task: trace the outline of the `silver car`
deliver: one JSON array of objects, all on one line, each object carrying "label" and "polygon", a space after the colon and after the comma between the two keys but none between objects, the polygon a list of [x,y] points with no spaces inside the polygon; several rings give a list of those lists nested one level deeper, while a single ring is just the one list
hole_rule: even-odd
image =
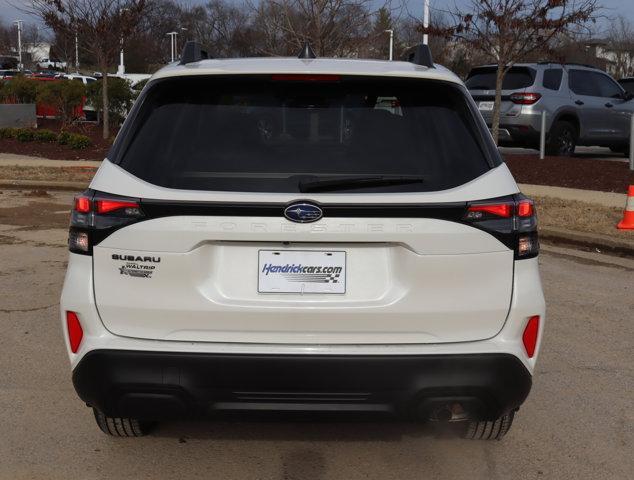
[{"label": "silver car", "polygon": [[[499,145],[538,148],[542,112],[546,112],[547,141],[546,146],[547,155],[573,155],[577,145],[610,147],[614,151],[628,154],[630,118],[634,111],[633,95],[628,92],[605,72],[589,66],[574,64],[542,63],[513,65],[503,81]],[[489,65],[473,68],[467,77],[466,84],[487,124],[491,127],[495,89],[496,66]]]}]

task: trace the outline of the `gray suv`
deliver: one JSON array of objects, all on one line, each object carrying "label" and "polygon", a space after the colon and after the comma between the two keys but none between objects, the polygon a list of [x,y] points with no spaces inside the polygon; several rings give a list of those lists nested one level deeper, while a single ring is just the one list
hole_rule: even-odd
[{"label": "gray suv", "polygon": [[[517,64],[510,69],[503,82],[499,145],[539,148],[539,136],[542,112],[546,111],[547,142],[546,147],[547,155],[573,155],[576,145],[601,146],[610,147],[613,151],[627,154],[629,146],[630,116],[634,113],[634,95],[624,90],[613,78],[599,69],[578,64],[535,63],[531,64]],[[466,84],[487,124],[491,127],[495,89],[496,66],[489,65],[473,68],[467,77]]]}]

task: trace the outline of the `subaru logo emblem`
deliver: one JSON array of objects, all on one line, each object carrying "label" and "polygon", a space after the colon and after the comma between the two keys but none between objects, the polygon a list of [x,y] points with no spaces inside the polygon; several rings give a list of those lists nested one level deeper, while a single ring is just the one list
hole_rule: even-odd
[{"label": "subaru logo emblem", "polygon": [[299,223],[307,223],[314,222],[322,218],[323,212],[321,208],[316,205],[308,203],[293,203],[284,210],[284,215],[288,220]]}]

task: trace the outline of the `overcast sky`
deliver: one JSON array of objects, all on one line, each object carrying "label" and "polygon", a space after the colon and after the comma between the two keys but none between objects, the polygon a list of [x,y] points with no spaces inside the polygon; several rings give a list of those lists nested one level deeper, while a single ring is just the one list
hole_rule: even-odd
[{"label": "overcast sky", "polygon": [[[634,0],[598,0],[605,7],[603,14],[609,17],[613,17],[617,15],[625,15],[634,25]],[[29,4],[29,0],[0,0],[0,19],[6,24],[17,19],[22,19],[28,22],[36,21],[17,9],[12,5]],[[433,7],[440,10],[447,9],[455,4],[462,5],[468,0],[431,0]],[[405,0],[408,6],[408,11],[415,15],[421,15],[423,0]],[[205,3],[205,0],[185,0],[181,3],[196,4]],[[610,20],[602,20],[599,24],[604,25]],[[400,0],[393,0],[393,4],[397,4]],[[238,3],[243,0],[229,0]]]}]

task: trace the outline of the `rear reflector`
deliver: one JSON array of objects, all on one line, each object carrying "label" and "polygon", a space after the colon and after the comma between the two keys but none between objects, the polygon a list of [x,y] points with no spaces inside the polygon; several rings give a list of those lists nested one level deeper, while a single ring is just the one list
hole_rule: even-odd
[{"label": "rear reflector", "polygon": [[108,213],[114,211],[122,209],[139,209],[139,205],[134,202],[121,201],[111,200],[96,200],[95,202],[96,212],[100,214]]},{"label": "rear reflector", "polygon": [[531,358],[534,356],[535,351],[538,337],[540,317],[538,316],[530,317],[525,328],[522,339],[528,357]]},{"label": "rear reflector", "polygon": [[513,103],[523,105],[531,105],[537,102],[541,98],[541,94],[537,93],[515,93],[510,96],[510,99]]},{"label": "rear reflector", "polygon": [[316,74],[276,74],[271,76],[272,81],[299,81],[322,82],[335,82],[340,81],[341,78],[340,75],[332,75],[324,74],[326,75]]},{"label": "rear reflector", "polygon": [[510,218],[513,214],[513,204],[507,203],[502,204],[490,204],[472,205],[469,207],[467,216],[471,219],[478,218],[477,213],[485,213],[505,218]]},{"label": "rear reflector", "polygon": [[76,313],[71,311],[66,311],[66,318],[69,341],[70,346],[72,353],[76,353],[78,350],[80,345],[83,338],[83,330],[81,326],[80,322]]}]

